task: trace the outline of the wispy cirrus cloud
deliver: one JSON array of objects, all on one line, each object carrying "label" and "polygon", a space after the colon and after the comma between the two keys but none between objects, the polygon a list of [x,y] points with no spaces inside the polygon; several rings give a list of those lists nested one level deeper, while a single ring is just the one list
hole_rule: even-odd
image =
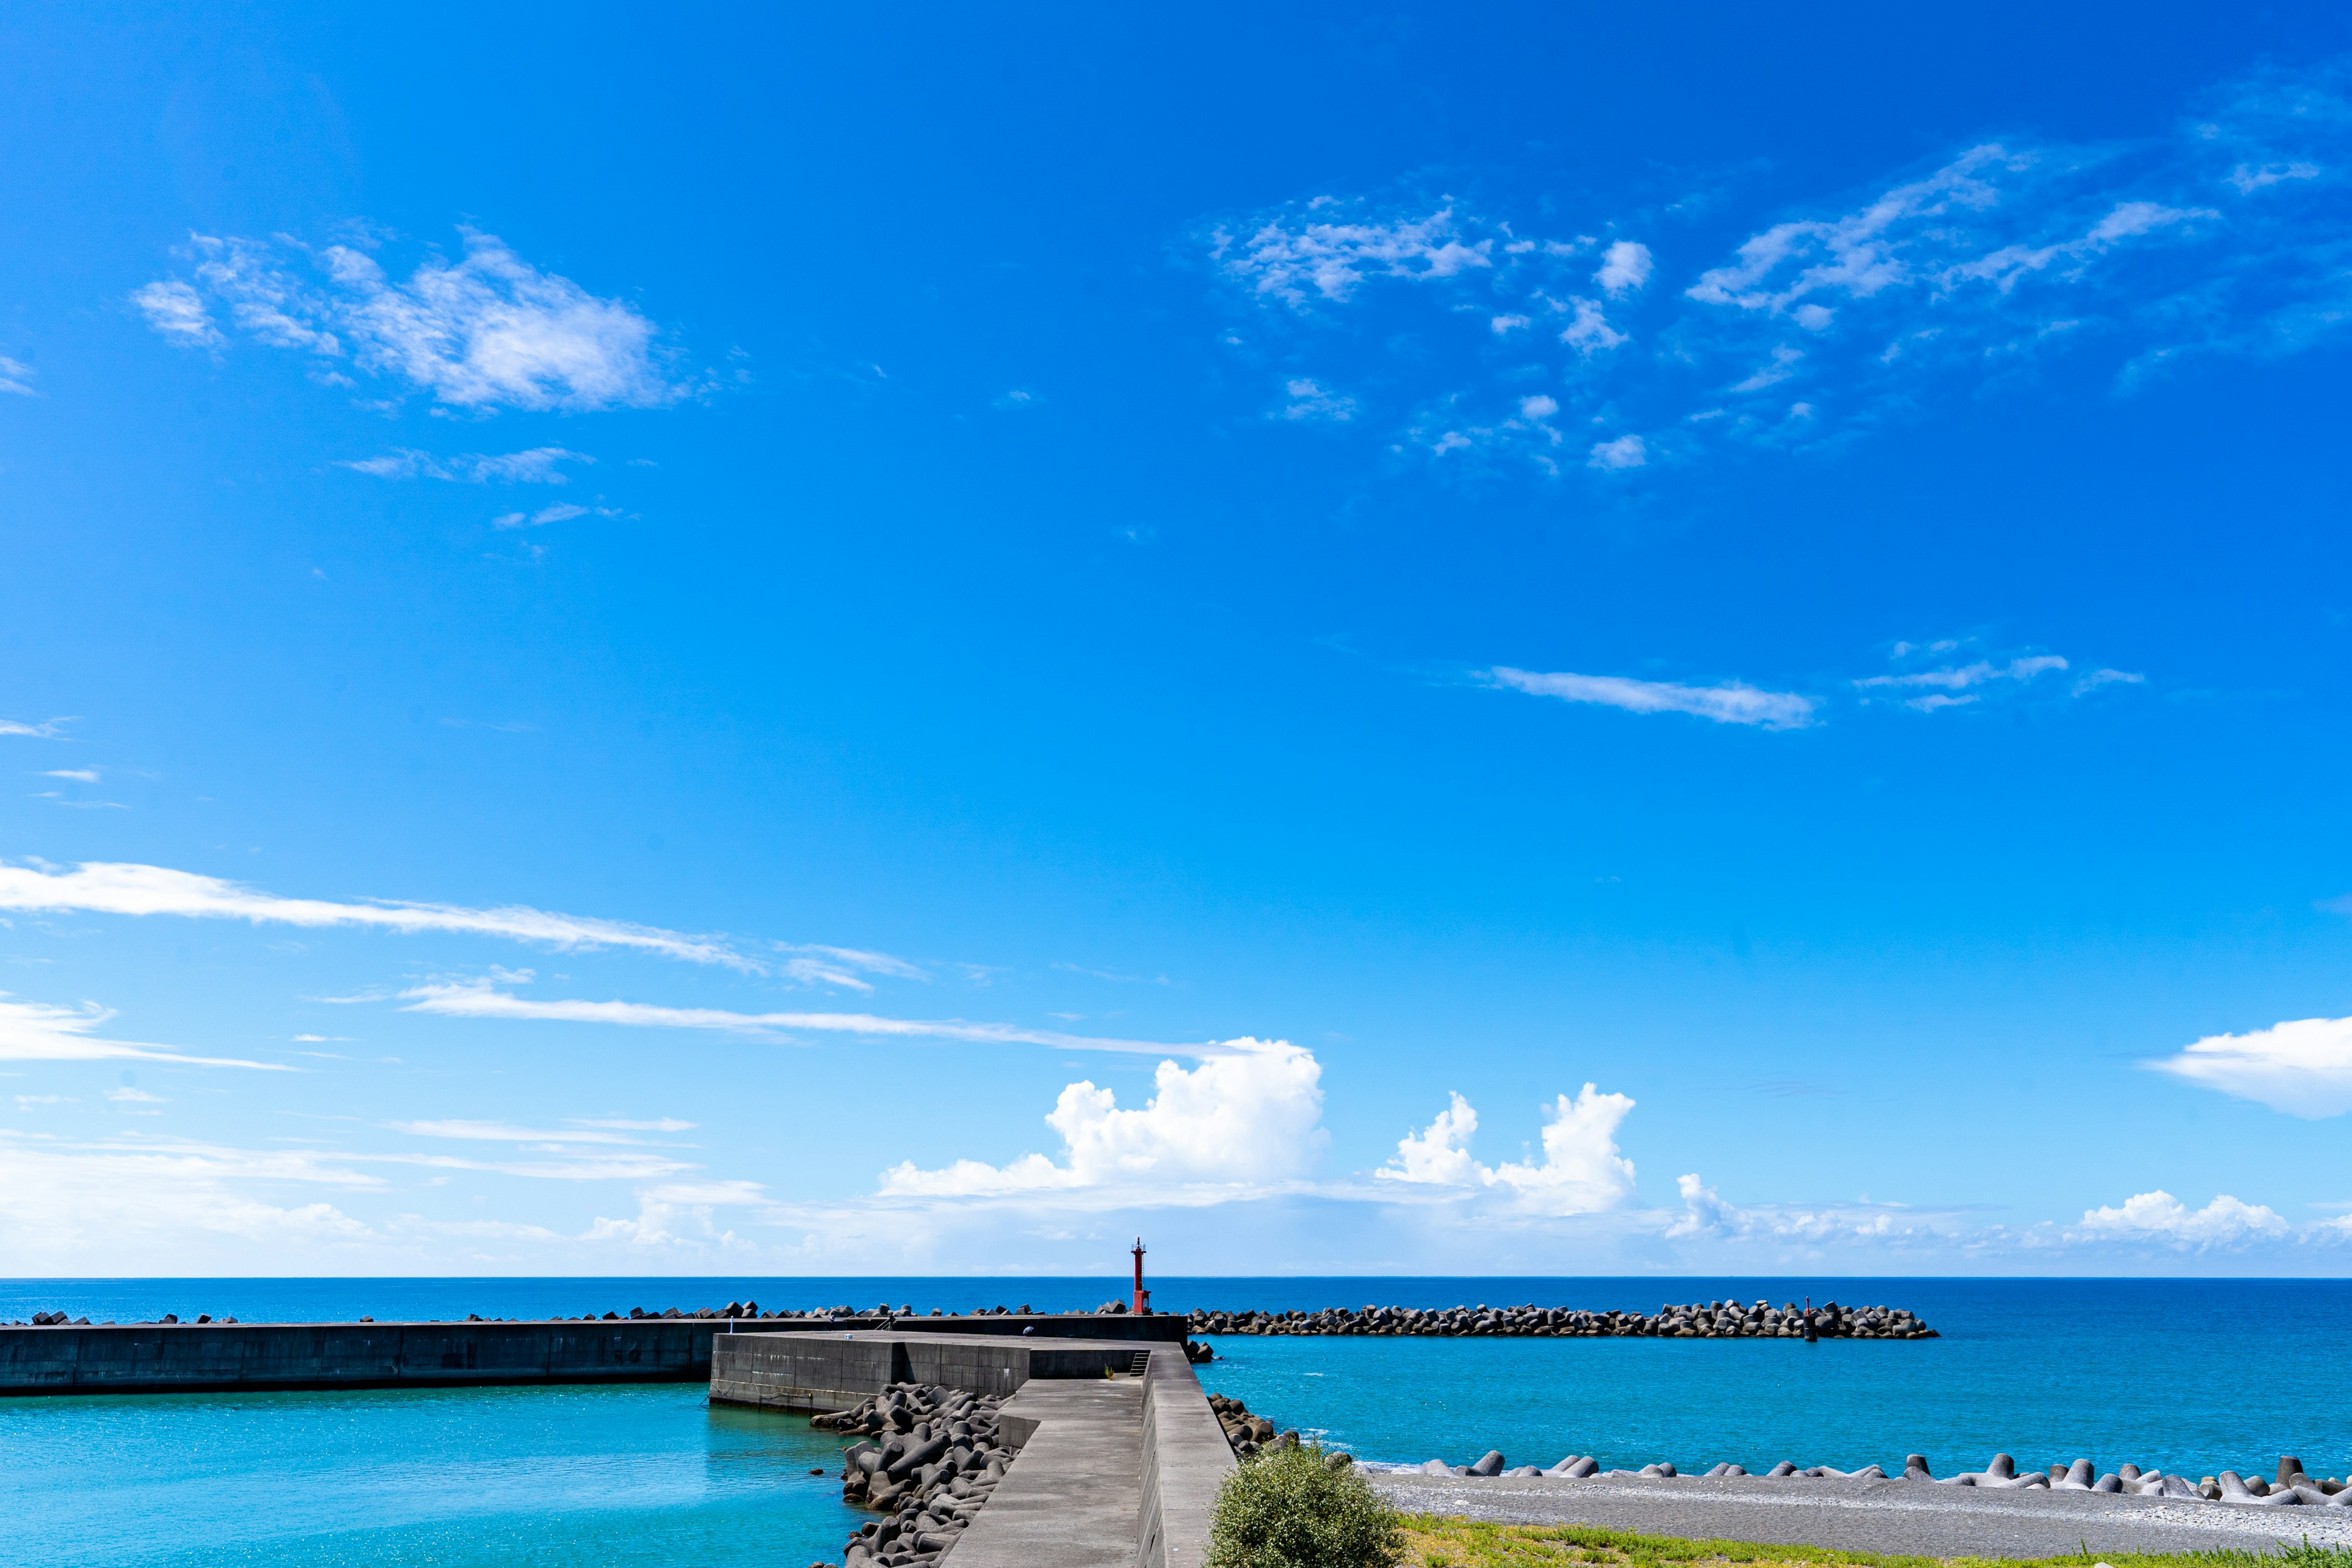
[{"label": "wispy cirrus cloud", "polygon": [[1899,641],[1890,652],[1895,670],[1836,682],[1819,694],[1764,689],[1736,680],[1703,685],[1568,672],[1538,672],[1500,666],[1474,673],[1472,679],[1486,686],[1576,703],[1611,707],[1640,714],[1683,714],[1721,723],[1779,731],[1801,729],[1826,721],[1840,686],[1864,704],[1884,700],[1921,713],[1973,707],[2036,691],[2063,700],[2079,699],[2111,686],[2146,684],[2143,674],[2102,668],[2064,679],[2075,667],[2064,657],[2044,653],[1972,658],[1973,642],[1948,639],[1922,645]]},{"label": "wispy cirrus cloud", "polygon": [[12,395],[28,396],[37,395],[31,384],[36,375],[31,367],[19,361],[0,353],[0,395]]},{"label": "wispy cirrus cloud", "polygon": [[885,952],[820,944],[776,943],[776,951],[786,955],[782,969],[788,977],[806,983],[822,984],[868,993],[875,988],[863,975],[871,974],[924,982],[930,977],[919,966]]},{"label": "wispy cirrus cloud", "polygon": [[567,278],[538,269],[493,236],[466,228],[457,261],[428,253],[404,280],[391,277],[365,242],[311,248],[292,240],[192,235],[183,252],[188,276],[157,280],[131,293],[131,301],[162,337],[184,348],[220,350],[233,338],[305,353],[322,379],[345,381],[341,366],[404,384],[454,407],[584,410],[667,405],[692,394],[695,386],[674,376],[653,322],[624,300],[593,295]]},{"label": "wispy cirrus cloud", "polygon": [[556,1146],[575,1144],[639,1146],[646,1140],[631,1134],[643,1131],[683,1131],[694,1124],[666,1120],[658,1122],[581,1121],[562,1129],[528,1128],[500,1121],[457,1119],[401,1121],[384,1123],[390,1130],[413,1136],[451,1140]]},{"label": "wispy cirrus cloud", "polygon": [[[2217,85],[2168,132],[2092,146],[2004,136],[1958,149],[1931,166],[1759,221],[1727,256],[1695,253],[1660,219],[1637,238],[1595,213],[1585,233],[1547,237],[1453,195],[1382,200],[1328,194],[1205,228],[1205,260],[1264,328],[1232,341],[1353,407],[1357,423],[1396,430],[1395,445],[1446,466],[1524,463],[1552,476],[1576,467],[1623,480],[1724,450],[1807,447],[1916,412],[1940,389],[1984,385],[2063,356],[2095,356],[2122,389],[2200,354],[2294,354],[2351,327],[2352,63],[2308,68],[2264,69]],[[1534,387],[1556,402],[1559,418],[1535,423],[1511,412]],[[1588,458],[1563,466],[1558,449],[1571,427]]]},{"label": "wispy cirrus cloud", "polygon": [[109,1038],[98,1034],[117,1014],[92,1002],[71,1007],[18,1000],[0,991],[0,1061],[84,1061],[132,1059],[272,1071],[293,1070],[281,1064],[204,1056],[173,1047]]},{"label": "wispy cirrus cloud", "polygon": [[61,718],[37,724],[0,718],[0,736],[16,736],[32,738],[58,738],[63,733],[62,727],[72,721]]},{"label": "wispy cirrus cloud", "polygon": [[1765,690],[1737,681],[1704,686],[1565,672],[1537,672],[1498,666],[1482,673],[1486,680],[1496,687],[1570,702],[1612,707],[1636,713],[1678,713],[1718,722],[1775,730],[1801,729],[1812,722],[1818,700],[1796,692]]},{"label": "wispy cirrus cloud", "polygon": [[527,970],[487,978],[432,983],[401,991],[402,1010],[445,1016],[610,1025],[629,1027],[711,1031],[759,1037],[778,1037],[798,1033],[845,1034],[870,1037],[949,1040],[982,1044],[1031,1044],[1061,1048],[1132,1054],[1211,1056],[1223,1049],[1213,1042],[1187,1045],[1081,1036],[1005,1024],[956,1019],[905,1019],[862,1013],[790,1011],[754,1013],[712,1008],[677,1007],[618,1000],[536,999],[519,996],[502,986],[534,978]]},{"label": "wispy cirrus cloud", "polygon": [[718,937],[690,935],[628,922],[550,912],[520,905],[481,909],[445,904],[388,900],[345,901],[283,897],[216,878],[143,864],[90,862],[65,871],[0,863],[0,910],[216,919],[311,928],[362,927],[404,932],[442,931],[489,936],[563,949],[619,948],[755,972],[762,966]]},{"label": "wispy cirrus cloud", "polygon": [[477,484],[497,482],[562,485],[570,482],[571,476],[562,470],[564,464],[593,465],[595,458],[560,447],[547,446],[505,454],[467,453],[445,458],[418,449],[402,448],[372,458],[339,461],[336,466],[379,478],[399,479],[417,478]]}]

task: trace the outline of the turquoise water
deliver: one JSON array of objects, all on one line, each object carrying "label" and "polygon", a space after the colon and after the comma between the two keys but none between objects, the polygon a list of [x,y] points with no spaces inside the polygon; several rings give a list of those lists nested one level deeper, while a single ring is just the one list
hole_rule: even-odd
[{"label": "turquoise water", "polygon": [[[1920,1310],[1945,1337],[1921,1342],[1221,1338],[1202,1381],[1265,1415],[1383,1461],[1466,1460],[1498,1447],[1516,1463],[1589,1452],[1613,1463],[1893,1465],[1915,1449],[1949,1474],[2006,1449],[2024,1467],[2084,1458],[2211,1474],[2225,1466],[2268,1474],[2280,1452],[2296,1452],[2316,1474],[2352,1474],[2352,1282],[2337,1280],[1302,1279],[1156,1280],[1163,1309],[1536,1303],[1604,1310],[1727,1297],[1896,1303]],[[344,1564],[597,1564],[709,1568],[832,1562],[856,1517],[838,1502],[836,1447],[798,1417],[709,1407],[698,1384],[639,1387],[0,1399],[0,1563],[291,1568]],[[1119,1293],[1117,1280],[173,1280],[0,1282],[0,1320],[53,1308],[98,1320],[205,1311],[253,1321],[496,1316],[705,1305],[751,1296],[771,1308],[845,1303],[1075,1308]]]},{"label": "turquoise water", "polygon": [[799,1417],[709,1406],[699,1385],[632,1387],[28,1398],[0,1401],[0,1562],[117,1568],[325,1568],[329,1565],[579,1565],[724,1568],[835,1562],[856,1517],[839,1501],[838,1446]]},{"label": "turquoise water", "polygon": [[[2088,1457],[2107,1469],[2126,1461],[2205,1475],[2227,1467],[2269,1475],[2281,1453],[2296,1453],[2316,1475],[2352,1475],[2352,1283],[2337,1280],[1833,1280],[1812,1296],[1917,1309],[1945,1337],[1923,1342],[1796,1342],[1774,1340],[1418,1340],[1220,1337],[1202,1382],[1262,1414],[1381,1462],[1466,1461],[1498,1447],[1510,1461],[1549,1465],[1570,1452],[1635,1466],[1664,1458],[1686,1469],[1728,1459],[1759,1470],[1782,1458],[1852,1469],[1875,1461],[1895,1472],[1906,1452],[1925,1452],[1941,1475],[1979,1467],[1994,1451],[2010,1451],[2022,1468]],[[1486,1283],[1473,1302],[1657,1306],[1663,1300],[1789,1298],[1785,1281],[1649,1281],[1639,1295],[1611,1304],[1587,1281],[1557,1282],[1552,1296]],[[1356,1305],[1390,1298],[1360,1289],[1339,1300]]]}]

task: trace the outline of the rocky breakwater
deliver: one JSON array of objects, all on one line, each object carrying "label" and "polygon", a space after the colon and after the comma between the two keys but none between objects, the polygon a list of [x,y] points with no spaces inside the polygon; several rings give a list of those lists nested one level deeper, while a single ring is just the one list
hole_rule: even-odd
[{"label": "rocky breakwater", "polygon": [[1208,1394],[1207,1401],[1236,1456],[1246,1458],[1279,1442],[1295,1447],[1299,1443],[1299,1435],[1294,1428],[1278,1434],[1271,1420],[1250,1413],[1244,1403],[1218,1394]]},{"label": "rocky breakwater", "polygon": [[1554,1337],[1929,1339],[1940,1336],[1911,1310],[1885,1306],[1846,1307],[1832,1301],[1814,1309],[1790,1302],[1776,1308],[1762,1300],[1745,1304],[1727,1300],[1682,1305],[1665,1304],[1654,1315],[1526,1305],[1507,1307],[1464,1306],[1435,1310],[1387,1306],[1284,1312],[1195,1310],[1189,1316],[1188,1331],[1203,1334]]},{"label": "rocky breakwater", "polygon": [[[2020,1474],[2011,1455],[1997,1452],[1982,1470],[1936,1478],[1926,1456],[1907,1454],[1898,1479],[1904,1481],[1987,1489],[2091,1492],[2262,1506],[2316,1506],[2352,1510],[2352,1487],[2335,1478],[2314,1479],[2295,1456],[2280,1458],[2274,1482],[2227,1468],[2192,1483],[2183,1476],[2126,1462],[2114,1472],[2100,1474],[2088,1458]],[[1570,1455],[1548,1468],[1527,1464],[1513,1468],[1500,1450],[1491,1450],[1466,1466],[1433,1458],[1414,1468],[1421,1474],[1472,1479],[1533,1479],[1626,1480],[1672,1479],[1685,1475],[1670,1460],[1603,1469],[1596,1457]],[[1719,1462],[1694,1475],[1707,1479],[1748,1477],[1769,1479],[1852,1479],[1883,1481],[1896,1479],[1876,1463],[1851,1471],[1822,1466],[1801,1468],[1786,1458],[1759,1472],[1733,1462]]]},{"label": "rocky breakwater", "polygon": [[862,1437],[845,1451],[842,1475],[844,1500],[882,1514],[845,1542],[843,1568],[911,1568],[937,1562],[947,1555],[1003,1478],[1018,1451],[1003,1440],[998,1425],[1002,1399],[940,1385],[899,1384],[846,1411],[814,1416],[811,1426]]}]

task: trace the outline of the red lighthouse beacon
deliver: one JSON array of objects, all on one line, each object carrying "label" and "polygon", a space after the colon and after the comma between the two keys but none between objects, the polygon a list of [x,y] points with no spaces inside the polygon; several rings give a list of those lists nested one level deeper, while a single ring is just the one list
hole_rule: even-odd
[{"label": "red lighthouse beacon", "polygon": [[1137,1315],[1147,1315],[1150,1312],[1150,1295],[1143,1283],[1143,1260],[1146,1250],[1139,1236],[1132,1249],[1133,1268],[1133,1294],[1131,1310]]}]

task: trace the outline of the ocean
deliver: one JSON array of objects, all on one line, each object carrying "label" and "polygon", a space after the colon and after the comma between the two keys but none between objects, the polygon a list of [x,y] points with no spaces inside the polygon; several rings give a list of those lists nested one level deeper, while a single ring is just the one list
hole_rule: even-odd
[{"label": "ocean", "polygon": [[[1517,1465],[1592,1452],[1606,1463],[1887,1465],[1922,1451],[1947,1475],[2008,1450],[2023,1468],[2082,1457],[2207,1474],[2226,1467],[2268,1473],[2281,1453],[2297,1453],[2315,1475],[2352,1473],[2352,1365],[2343,1354],[2352,1282],[2333,1280],[1163,1279],[1152,1282],[1159,1309],[1519,1304],[1654,1310],[1664,1301],[1728,1299],[1906,1305],[1944,1335],[1918,1342],[1221,1338],[1202,1382],[1272,1419],[1378,1463],[1465,1462],[1495,1447]],[[0,1562],[173,1568],[581,1563],[799,1567],[833,1559],[856,1518],[838,1501],[835,1443],[795,1417],[709,1406],[698,1385],[0,1399]],[[1121,1279],[728,1279],[0,1280],[0,1321],[57,1308],[100,1321],[205,1312],[252,1321],[530,1316],[757,1300],[764,1308],[876,1304],[1069,1310],[1123,1294]]]}]

